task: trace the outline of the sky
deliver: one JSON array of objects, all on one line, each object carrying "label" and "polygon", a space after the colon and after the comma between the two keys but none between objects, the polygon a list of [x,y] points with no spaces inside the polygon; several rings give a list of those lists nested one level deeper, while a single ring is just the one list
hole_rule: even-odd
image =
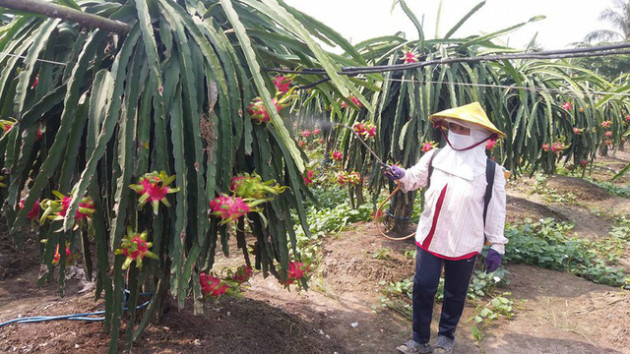
[{"label": "sky", "polygon": [[[487,0],[484,6],[473,15],[455,34],[454,38],[491,33],[524,22],[535,16],[544,15],[545,19],[528,24],[502,38],[510,47],[523,48],[538,31],[536,42],[546,50],[563,49],[571,43],[580,41],[591,31],[612,28],[607,22],[598,20],[599,13],[612,5],[611,1],[604,0]],[[398,6],[392,11],[393,0],[285,0],[286,3],[308,14],[331,27],[355,44],[365,39],[394,34],[398,31],[406,32],[406,39],[417,39],[418,35],[412,23]],[[467,13],[482,1],[476,0],[443,0],[441,22],[439,29],[440,35],[444,35]],[[424,18],[424,32],[427,39],[435,38],[439,0],[405,0],[420,21]]]}]

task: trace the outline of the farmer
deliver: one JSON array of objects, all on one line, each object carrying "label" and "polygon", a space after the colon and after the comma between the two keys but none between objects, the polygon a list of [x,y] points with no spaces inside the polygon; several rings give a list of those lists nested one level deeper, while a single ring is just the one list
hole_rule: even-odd
[{"label": "farmer", "polygon": [[[416,165],[407,170],[393,165],[384,170],[385,176],[392,181],[397,180],[403,193],[428,186],[425,195],[425,204],[415,236],[417,252],[413,291],[413,338],[396,349],[403,353],[452,353],[454,346],[454,332],[462,314],[469,284],[476,258],[484,245],[484,240],[491,244],[484,264],[489,273],[499,268],[507,239],[503,236],[506,211],[505,177],[501,166],[496,165],[492,174],[487,171],[487,164],[495,164],[487,159],[485,152],[485,141],[506,136],[489,121],[479,102],[470,104],[442,111],[429,117],[431,122],[440,127],[447,143],[444,148],[427,152]],[[444,297],[439,326],[438,338],[434,347],[429,344],[431,323],[434,300],[443,266],[444,270]],[[483,199],[491,197],[488,203]],[[483,215],[487,206],[485,221]]]}]

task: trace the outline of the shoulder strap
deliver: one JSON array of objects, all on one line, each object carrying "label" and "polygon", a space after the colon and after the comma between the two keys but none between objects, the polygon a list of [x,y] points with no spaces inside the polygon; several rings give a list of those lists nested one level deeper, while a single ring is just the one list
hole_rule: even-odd
[{"label": "shoulder strap", "polygon": [[487,212],[489,202],[492,196],[492,192],[495,173],[496,163],[490,159],[487,159],[486,168],[486,178],[487,184],[486,191],[484,197],[484,209],[483,214],[484,226],[485,223]]},{"label": "shoulder strap", "polygon": [[435,157],[441,150],[442,149],[436,149],[435,151],[430,158],[428,170],[428,179],[426,189],[428,190],[430,186],[432,173],[433,171],[433,166],[432,162]]}]

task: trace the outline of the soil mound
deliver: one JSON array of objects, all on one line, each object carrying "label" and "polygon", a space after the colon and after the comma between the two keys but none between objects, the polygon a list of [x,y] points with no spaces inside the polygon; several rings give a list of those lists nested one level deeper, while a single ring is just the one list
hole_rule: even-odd
[{"label": "soil mound", "polygon": [[327,279],[327,283],[340,290],[347,290],[365,287],[365,281],[372,283],[397,281],[413,275],[415,258],[411,252],[414,248],[413,238],[406,241],[391,241],[381,237],[375,237],[378,233],[373,223],[357,223],[354,227],[333,240],[324,244],[321,268],[322,275]]}]

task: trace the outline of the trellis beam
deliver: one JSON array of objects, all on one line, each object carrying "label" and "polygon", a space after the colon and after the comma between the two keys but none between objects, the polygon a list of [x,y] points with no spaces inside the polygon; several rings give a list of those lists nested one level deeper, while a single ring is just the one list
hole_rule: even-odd
[{"label": "trellis beam", "polygon": [[23,12],[43,15],[47,17],[58,18],[67,21],[75,22],[83,26],[90,28],[97,28],[120,34],[124,34],[130,31],[130,26],[122,22],[83,12],[72,8],[51,3],[39,0],[0,0],[0,7]]}]

